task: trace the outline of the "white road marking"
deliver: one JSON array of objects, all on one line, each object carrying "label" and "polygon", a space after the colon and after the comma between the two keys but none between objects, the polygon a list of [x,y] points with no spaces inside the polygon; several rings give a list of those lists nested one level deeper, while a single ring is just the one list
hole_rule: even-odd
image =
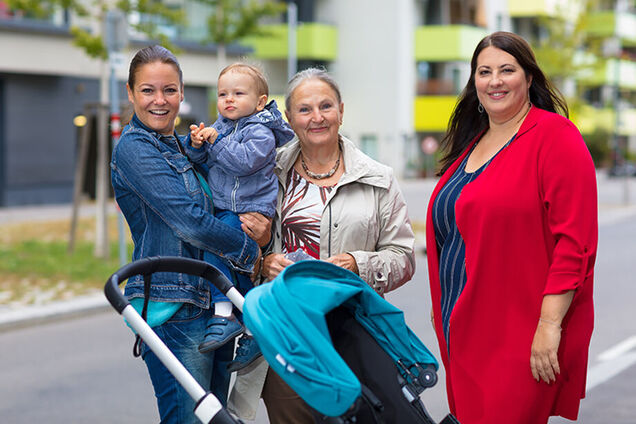
[{"label": "white road marking", "polygon": [[599,363],[588,369],[586,391],[588,392],[595,387],[611,379],[627,369],[636,363],[636,351],[631,351],[636,345],[636,336],[632,336],[619,343],[598,355]]},{"label": "white road marking", "polygon": [[614,359],[622,355],[636,347],[636,335],[628,338],[609,349],[600,354],[597,358],[601,361],[606,361]]}]

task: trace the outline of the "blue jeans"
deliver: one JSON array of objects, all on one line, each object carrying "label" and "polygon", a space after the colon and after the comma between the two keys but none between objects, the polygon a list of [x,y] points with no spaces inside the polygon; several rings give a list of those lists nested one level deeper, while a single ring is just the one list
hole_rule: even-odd
[{"label": "blue jeans", "polygon": [[[204,250],[204,260],[218,269],[234,284],[241,294],[245,295],[253,286],[249,276],[243,273],[239,273],[229,269],[227,265],[218,256]],[[241,229],[241,223],[238,214],[229,210],[215,209],[215,218],[233,228]],[[212,303],[223,301],[230,301],[227,297],[213,285],[211,285],[211,297]]]},{"label": "blue jeans", "polygon": [[[233,358],[234,343],[229,343],[214,351],[204,354],[198,353],[198,345],[203,341],[207,323],[212,315],[211,309],[202,309],[186,302],[173,316],[170,320],[163,324],[154,328],[156,333],[193,376],[205,391],[210,391],[220,400],[222,404],[226,405],[230,379],[230,375],[225,368]],[[154,389],[162,424],[200,424],[193,412],[196,403],[159,360],[144,342],[142,346],[142,357],[148,369]]]}]

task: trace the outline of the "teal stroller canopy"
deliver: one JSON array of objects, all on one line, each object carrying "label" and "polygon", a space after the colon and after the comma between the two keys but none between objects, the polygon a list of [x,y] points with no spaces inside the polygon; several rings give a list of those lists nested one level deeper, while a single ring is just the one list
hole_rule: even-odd
[{"label": "teal stroller canopy", "polygon": [[361,383],[333,346],[325,318],[326,314],[340,306],[345,307],[394,361],[406,381],[417,380],[426,366],[431,365],[437,370],[438,366],[436,359],[405,323],[403,312],[386,301],[354,273],[324,261],[308,260],[296,263],[284,269],[282,273],[270,283],[262,284],[249,291],[245,299],[244,312],[245,324],[254,335],[267,361],[276,373],[280,375],[292,389],[317,411],[327,416],[336,417],[344,414],[351,407],[361,394]]}]

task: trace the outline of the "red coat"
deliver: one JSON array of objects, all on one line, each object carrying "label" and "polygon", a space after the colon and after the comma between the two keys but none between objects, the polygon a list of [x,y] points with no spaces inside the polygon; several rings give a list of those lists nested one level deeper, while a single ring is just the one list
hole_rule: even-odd
[{"label": "red coat", "polygon": [[[457,225],[465,243],[467,282],[450,316],[449,336],[450,356],[442,327],[438,254],[431,211],[434,200],[466,154],[462,155],[441,178],[431,197],[427,217],[428,267],[437,337],[446,371],[449,405],[462,424],[536,423],[539,415],[560,415],[570,419],[577,418],[580,399],[584,397],[589,344],[593,327],[593,273],[598,237],[596,180],[593,162],[580,133],[572,123],[562,116],[532,107],[513,142],[499,153],[475,181],[465,186],[456,204]],[[573,289],[577,291],[562,324],[562,337],[558,353],[561,373],[551,385],[533,380],[530,367],[531,344],[538,323],[543,295],[558,294]]]}]

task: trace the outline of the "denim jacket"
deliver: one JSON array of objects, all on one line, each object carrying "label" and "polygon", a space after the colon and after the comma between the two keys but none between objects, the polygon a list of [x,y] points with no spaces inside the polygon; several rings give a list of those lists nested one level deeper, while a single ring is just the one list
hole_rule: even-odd
[{"label": "denim jacket", "polygon": [[[239,271],[250,272],[257,257],[259,247],[240,230],[232,228],[217,220],[211,212],[212,204],[202,189],[193,168],[187,157],[181,153],[177,143],[183,144],[183,138],[161,135],[148,128],[134,115],[132,120],[124,129],[120,139],[113,151],[111,165],[111,178],[116,200],[129,225],[134,245],[133,260],[151,256],[180,256],[189,258],[202,259],[204,250],[217,254],[227,262],[229,266]],[[176,273],[155,273],[152,278],[150,301],[188,302],[203,308],[209,308],[209,283],[199,277]],[[143,297],[143,277],[135,276],[129,280],[126,286],[126,293],[129,298]]]},{"label": "denim jacket", "polygon": [[271,100],[262,111],[235,121],[220,116],[212,126],[216,129],[219,135],[213,144],[206,144],[198,149],[192,147],[188,138],[186,142],[186,153],[196,164],[205,164],[209,169],[208,180],[213,196],[215,207],[238,213],[254,211],[272,218],[275,213],[278,189],[277,180],[273,172],[276,155],[276,147],[282,146],[294,137],[293,131],[283,119],[275,101]]}]

